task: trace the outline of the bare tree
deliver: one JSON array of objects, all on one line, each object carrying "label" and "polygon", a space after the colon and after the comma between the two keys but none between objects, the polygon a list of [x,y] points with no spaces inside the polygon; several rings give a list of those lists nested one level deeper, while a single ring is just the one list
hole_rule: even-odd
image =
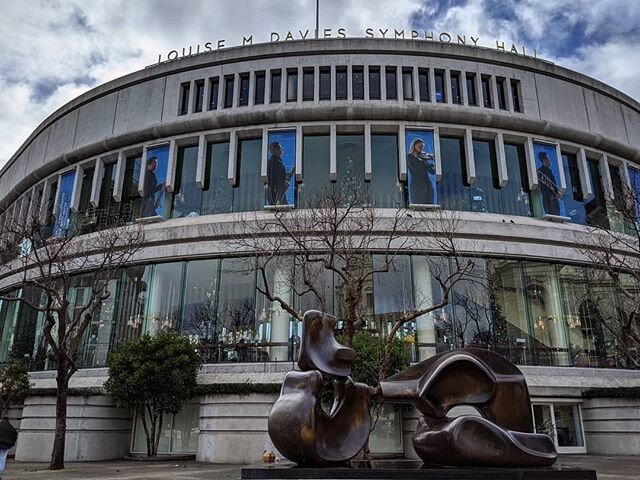
[{"label": "bare tree", "polygon": [[[597,221],[598,226],[587,227],[586,231],[576,235],[577,249],[589,261],[588,280],[595,294],[593,305],[601,321],[599,322],[614,346],[617,354],[627,366],[640,367],[640,276],[640,198],[638,194],[640,185],[628,185],[624,183],[616,189],[614,199],[607,222]],[[618,292],[618,299],[611,298],[610,293],[604,298],[598,298],[598,285],[606,286],[608,293],[613,289]],[[612,228],[604,228],[605,223],[610,224]]]},{"label": "bare tree", "polygon": [[[80,236],[78,227],[72,219],[66,229],[61,224],[56,227],[55,220],[42,218],[34,211],[3,224],[0,239],[10,253],[12,258],[6,258],[2,267],[8,275],[12,275],[21,289],[30,289],[36,295],[0,296],[0,300],[20,302],[44,317],[43,329],[44,343],[51,353],[56,369],[56,424],[50,466],[50,470],[64,469],[67,399],[70,379],[78,369],[78,356],[85,333],[93,318],[110,295],[109,286],[123,267],[129,263],[143,243],[143,228],[138,225],[115,225],[103,231]],[[82,289],[82,296],[77,295],[78,280],[82,274],[91,273],[91,278]]]}]

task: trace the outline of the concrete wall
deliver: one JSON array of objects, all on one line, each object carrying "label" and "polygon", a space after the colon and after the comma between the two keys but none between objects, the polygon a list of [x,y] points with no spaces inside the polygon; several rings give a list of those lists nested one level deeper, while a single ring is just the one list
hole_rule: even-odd
[{"label": "concrete wall", "polygon": [[230,395],[206,395],[201,398],[200,413],[200,431],[196,459],[199,461],[217,463],[240,463],[245,464],[259,462],[265,448],[271,448],[271,443],[268,436],[268,415],[272,405],[277,398],[278,394],[262,394]]},{"label": "concrete wall", "polygon": [[585,400],[582,406],[582,416],[587,449],[589,453],[611,455],[640,455],[640,399],[596,398]]},{"label": "concrete wall", "polygon": [[[68,400],[65,461],[92,461],[114,459],[120,459],[129,453],[132,424],[132,417],[128,411],[114,407],[107,396],[90,396],[86,397],[70,396]],[[26,398],[23,409],[15,456],[17,461],[32,462],[49,462],[51,453],[55,423],[55,396],[39,396]]]}]

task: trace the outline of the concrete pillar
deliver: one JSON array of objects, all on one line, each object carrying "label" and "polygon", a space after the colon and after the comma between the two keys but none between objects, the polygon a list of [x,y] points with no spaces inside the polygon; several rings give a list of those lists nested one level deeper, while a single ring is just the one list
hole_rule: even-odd
[{"label": "concrete pillar", "polygon": [[[288,345],[290,333],[290,314],[284,310],[278,302],[273,302],[270,307],[271,331],[270,342],[275,345],[270,347],[270,361],[280,361],[287,360],[288,356]],[[290,274],[279,264],[274,273],[272,289],[274,295],[281,298],[290,305],[292,293],[290,283]]]},{"label": "concrete pillar", "polygon": [[[411,257],[413,280],[414,299],[416,308],[421,309],[433,304],[433,290],[432,277],[428,260],[426,256],[415,255]],[[436,341],[435,328],[432,314],[427,314],[421,316],[416,319],[416,344],[423,344],[427,343],[434,345]],[[419,362],[436,354],[436,350],[435,346],[420,346],[417,353]]]}]

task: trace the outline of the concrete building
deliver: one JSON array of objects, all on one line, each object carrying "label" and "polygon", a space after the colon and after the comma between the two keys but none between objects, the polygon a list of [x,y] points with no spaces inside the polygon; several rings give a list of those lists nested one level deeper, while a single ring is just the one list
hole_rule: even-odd
[{"label": "concrete building", "polygon": [[[97,235],[111,224],[133,222],[144,216],[145,246],[112,286],[113,294],[89,328],[69,404],[67,459],[96,461],[144,451],[144,440],[132,413],[115,408],[99,390],[107,376],[106,355],[121,341],[168,326],[178,327],[197,342],[212,344],[199,380],[206,385],[238,385],[194,399],[165,424],[159,450],[170,454],[193,453],[203,462],[256,462],[267,443],[267,415],[284,374],[293,367],[301,326],[255,292],[256,277],[237,268],[244,257],[227,240],[240,216],[273,216],[273,207],[299,208],[328,184],[366,188],[373,205],[391,217],[395,208],[460,210],[463,237],[481,244],[483,259],[478,268],[493,290],[490,298],[475,298],[460,285],[450,306],[419,319],[402,333],[412,361],[464,344],[494,348],[520,366],[529,383],[536,428],[553,436],[560,452],[640,454],[640,400],[607,393],[640,386],[640,371],[633,370],[635,351],[625,356],[607,325],[626,315],[624,298],[607,279],[595,280],[576,244],[594,228],[619,229],[615,195],[640,176],[640,104],[608,85],[545,61],[501,51],[430,41],[371,39],[326,39],[275,43],[230,48],[155,65],[97,87],[52,113],[30,136],[0,172],[1,224],[39,210],[52,235]],[[0,303],[0,362],[14,356],[29,359],[37,393],[11,414],[21,431],[15,453],[17,461],[48,461],[53,435],[55,398],[45,393],[56,384],[37,315],[15,302]],[[383,324],[419,299],[438,296],[425,261],[439,252],[408,250],[397,258],[397,271],[373,277],[364,311],[372,325]],[[412,456],[410,437],[417,421],[414,412],[388,407],[374,433],[371,446],[376,453]],[[11,271],[0,275],[0,292],[28,296]],[[9,262],[17,253],[5,240],[2,262]],[[332,280],[328,295],[338,295],[339,283]],[[597,387],[604,393],[592,398],[582,394]],[[401,285],[403,301],[393,294]],[[627,288],[638,291],[631,276]],[[82,280],[74,297],[81,298]]]}]

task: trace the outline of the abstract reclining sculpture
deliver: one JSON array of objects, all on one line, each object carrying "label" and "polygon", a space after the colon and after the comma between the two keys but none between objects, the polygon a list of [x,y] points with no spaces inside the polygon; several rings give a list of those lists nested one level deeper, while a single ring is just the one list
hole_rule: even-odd
[{"label": "abstract reclining sculpture", "polygon": [[[514,365],[498,354],[478,348],[467,348],[439,354],[380,382],[379,390],[384,402],[412,404],[423,414],[413,438],[415,451],[425,463],[455,466],[520,467],[553,465],[557,457],[553,441],[546,435],[532,433],[532,418],[529,395],[524,377]],[[349,376],[352,363],[356,356],[355,351],[339,344],[334,337],[336,317],[312,310],[305,313],[303,323],[303,336],[298,364],[302,372],[289,372],[285,377],[280,396],[270,412],[268,426],[270,436],[276,448],[287,458],[299,464],[333,464],[349,461],[363,448],[369,435],[371,422],[369,412],[370,389],[367,385],[354,382]],[[320,407],[323,381],[321,372],[334,377],[334,403],[329,415]],[[482,416],[467,415],[454,418],[446,417],[451,407],[469,405],[475,407]]]}]

